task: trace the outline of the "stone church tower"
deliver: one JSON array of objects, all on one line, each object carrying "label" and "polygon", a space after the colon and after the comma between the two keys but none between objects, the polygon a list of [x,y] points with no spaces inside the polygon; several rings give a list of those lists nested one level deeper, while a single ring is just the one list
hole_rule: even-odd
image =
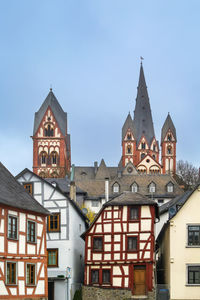
[{"label": "stone church tower", "polygon": [[40,108],[35,114],[34,122],[33,137],[32,135],[33,143],[33,172],[40,176],[45,178],[54,177],[64,177],[70,171],[71,163],[71,157],[70,136],[67,131],[67,114],[63,110],[51,89],[50,91]]},{"label": "stone church tower", "polygon": [[[139,173],[150,174],[155,174],[175,173],[176,169],[176,131],[170,116],[168,116],[162,129],[161,145],[162,151],[162,166],[159,162],[159,144],[155,136],[153,121],[145,78],[142,63],[141,63],[138,87],[137,92],[136,103],[134,113],[134,117],[132,120],[130,113],[128,115],[122,129],[122,166],[125,167],[130,161]],[[167,136],[171,136],[171,140],[166,141]]]}]

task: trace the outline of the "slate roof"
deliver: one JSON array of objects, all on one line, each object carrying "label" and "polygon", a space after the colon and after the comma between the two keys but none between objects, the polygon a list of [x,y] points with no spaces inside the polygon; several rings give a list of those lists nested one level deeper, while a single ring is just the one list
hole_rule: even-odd
[{"label": "slate roof", "polygon": [[14,177],[5,167],[1,162],[0,165],[0,204],[2,204],[13,207],[13,208],[17,208],[25,210],[30,211],[44,215],[46,215],[50,214],[48,210],[46,209],[35,200]]},{"label": "slate roof", "polygon": [[124,139],[128,129],[130,128],[130,129],[134,136],[135,136],[134,131],[133,121],[131,117],[130,112],[129,113],[124,124],[122,128],[122,142]]},{"label": "slate roof", "polygon": [[109,177],[110,175],[105,163],[104,159],[102,159],[97,171],[95,178],[98,179],[104,179]]},{"label": "slate roof", "polygon": [[141,63],[139,80],[137,96],[136,100],[136,104],[134,114],[134,118],[133,123],[135,134],[137,140],[137,144],[138,144],[142,136],[144,135],[150,147],[152,141],[155,136],[150,105],[144,74],[143,67]]},{"label": "slate roof", "polygon": [[168,112],[168,115],[166,119],[162,128],[161,135],[161,144],[163,140],[164,142],[164,140],[169,129],[170,129],[175,139],[175,141],[177,141],[176,130],[170,115]]},{"label": "slate roof", "polygon": [[177,204],[180,207],[181,206],[186,202],[189,197],[193,192],[193,189],[192,191],[188,191],[186,192],[182,195],[180,195],[175,198],[164,204],[159,207],[159,214],[161,215],[166,212],[172,207],[173,207],[177,208]]},{"label": "slate roof", "polygon": [[[156,192],[153,197],[159,197],[163,196],[171,198],[183,193],[182,189],[178,186],[175,180],[170,175],[166,174],[165,175],[159,174],[153,175],[149,174],[135,174],[131,175],[129,174],[121,173],[121,177],[118,176],[119,169],[116,167],[107,167],[105,174],[101,173],[101,179],[96,178],[95,171],[95,167],[75,167],[74,180],[77,186],[82,190],[86,191],[89,197],[102,197],[105,193],[105,179],[109,173],[109,196],[115,195],[117,194],[113,194],[112,189],[113,184],[116,182],[120,185],[120,192],[126,191],[130,191],[131,186],[135,181],[139,187],[139,192],[144,195],[149,194],[148,189],[149,184],[153,181],[156,185]],[[166,186],[171,181],[174,185],[174,193],[167,193]]]},{"label": "slate roof", "polygon": [[35,113],[34,123],[33,136],[35,135],[39,127],[43,117],[48,107],[50,106],[56,120],[63,135],[65,136],[67,131],[67,113],[63,111],[63,110],[55,96],[51,89],[45,100],[38,111],[38,112]]}]

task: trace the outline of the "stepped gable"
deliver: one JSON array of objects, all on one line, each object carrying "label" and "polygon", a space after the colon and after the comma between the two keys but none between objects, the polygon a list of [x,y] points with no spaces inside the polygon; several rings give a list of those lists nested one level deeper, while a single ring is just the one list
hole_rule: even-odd
[{"label": "stepped gable", "polygon": [[123,141],[128,130],[130,127],[130,129],[134,136],[134,130],[133,121],[131,117],[130,112],[129,113],[124,124],[122,128],[122,141]]},{"label": "stepped gable", "polygon": [[177,142],[176,130],[170,115],[168,112],[168,115],[166,119],[162,128],[161,135],[161,143],[163,142],[165,138],[167,133],[169,130],[170,129],[176,142]]},{"label": "stepped gable", "polygon": [[49,211],[47,210],[34,199],[14,177],[5,167],[1,162],[0,164],[0,203],[12,207],[30,211],[45,215],[49,215]]},{"label": "stepped gable", "polygon": [[51,89],[45,100],[38,111],[38,112],[35,113],[34,123],[33,136],[35,135],[38,129],[46,111],[48,107],[50,107],[58,124],[61,131],[64,136],[66,135],[67,131],[67,113],[63,111],[63,110],[55,96]]},{"label": "stepped gable", "polygon": [[145,137],[150,147],[152,140],[155,136],[150,105],[144,74],[143,67],[141,63],[139,80],[137,96],[136,100],[136,104],[134,113],[134,117],[133,124],[137,141],[137,145],[138,144],[142,136],[146,136]]}]

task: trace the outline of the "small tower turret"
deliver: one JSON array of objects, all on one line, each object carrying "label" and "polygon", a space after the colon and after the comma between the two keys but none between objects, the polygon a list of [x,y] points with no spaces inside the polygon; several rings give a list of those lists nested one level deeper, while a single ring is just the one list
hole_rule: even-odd
[{"label": "small tower turret", "polygon": [[166,119],[162,128],[161,135],[161,146],[162,152],[161,154],[162,156],[163,174],[169,173],[174,174],[176,173],[176,141],[177,143],[176,131],[175,127],[169,113]]},{"label": "small tower turret", "polygon": [[134,165],[136,162],[136,143],[134,135],[133,121],[129,111],[129,113],[123,126],[122,131],[122,166],[124,167],[126,166],[128,162],[132,162]]}]

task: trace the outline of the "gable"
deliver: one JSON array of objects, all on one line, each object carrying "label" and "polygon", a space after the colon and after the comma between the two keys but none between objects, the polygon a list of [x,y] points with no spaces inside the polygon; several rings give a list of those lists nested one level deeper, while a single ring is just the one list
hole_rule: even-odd
[{"label": "gable", "polygon": [[142,166],[146,167],[145,168],[153,171],[154,170],[161,170],[161,165],[153,159],[150,155],[147,155],[138,163],[137,168],[138,169]]},{"label": "gable", "polygon": [[125,175],[137,175],[138,173],[134,165],[129,161],[124,169],[122,174]]},{"label": "gable", "polygon": [[166,134],[164,138],[164,141],[167,142],[175,142],[176,141],[174,136],[171,130],[172,129],[169,129]]}]

